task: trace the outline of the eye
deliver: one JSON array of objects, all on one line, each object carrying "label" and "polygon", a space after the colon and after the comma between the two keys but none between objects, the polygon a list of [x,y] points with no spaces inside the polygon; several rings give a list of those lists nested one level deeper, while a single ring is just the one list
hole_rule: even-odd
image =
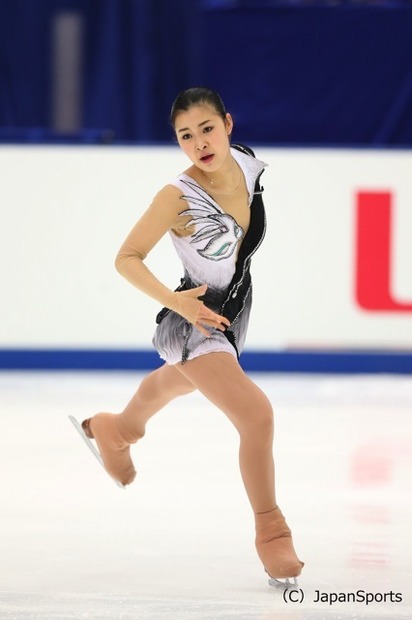
[{"label": "eye", "polygon": [[182,140],[187,140],[192,136],[188,133],[184,134],[181,137]]},{"label": "eye", "polygon": [[213,127],[214,126],[207,126],[205,127],[204,128],[204,133],[208,133],[212,131]]}]

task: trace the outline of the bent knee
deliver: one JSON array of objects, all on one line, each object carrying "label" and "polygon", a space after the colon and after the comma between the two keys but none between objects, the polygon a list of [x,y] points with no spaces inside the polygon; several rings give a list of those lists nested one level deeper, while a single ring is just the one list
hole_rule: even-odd
[{"label": "bent knee", "polygon": [[272,405],[268,402],[256,402],[254,405],[250,404],[248,408],[245,408],[241,417],[240,430],[245,430],[249,435],[263,437],[272,437],[274,429],[274,419]]},{"label": "bent knee", "polygon": [[255,426],[256,430],[260,431],[260,432],[269,434],[273,432],[274,426],[274,419],[272,407],[268,407],[263,410],[259,411],[256,416]]}]

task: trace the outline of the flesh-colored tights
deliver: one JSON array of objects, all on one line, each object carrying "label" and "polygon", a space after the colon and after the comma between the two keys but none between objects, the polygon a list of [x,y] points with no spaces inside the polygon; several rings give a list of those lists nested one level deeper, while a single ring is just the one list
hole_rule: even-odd
[{"label": "flesh-colored tights", "polygon": [[231,354],[218,352],[207,354],[175,366],[165,365],[154,371],[144,378],[135,394],[119,418],[120,427],[123,435],[133,442],[144,435],[147,421],[173,399],[198,389],[206,398],[226,414],[237,430],[240,438],[239,460],[242,477],[249,500],[255,513],[270,511],[276,506],[274,479],[273,444],[274,425],[272,408],[268,399],[261,389],[251,381]]}]

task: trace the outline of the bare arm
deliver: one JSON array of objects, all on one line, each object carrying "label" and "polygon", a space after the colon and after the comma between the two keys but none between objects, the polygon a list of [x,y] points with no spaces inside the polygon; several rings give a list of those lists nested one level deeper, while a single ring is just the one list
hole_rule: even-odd
[{"label": "bare arm", "polygon": [[150,271],[143,262],[148,254],[164,235],[169,230],[174,226],[182,208],[179,189],[171,186],[165,186],[155,197],[150,206],[133,228],[123,243],[116,257],[115,265],[118,272],[137,288],[158,301],[164,306],[169,307],[172,300],[172,291],[158,280]]},{"label": "bare arm", "polygon": [[182,210],[182,204],[179,190],[172,186],[166,186],[156,196],[148,209],[136,224],[122,245],[116,258],[115,266],[119,273],[138,289],[159,302],[164,306],[178,313],[192,323],[205,335],[209,335],[202,325],[208,325],[223,330],[223,325],[228,326],[230,322],[206,307],[198,298],[206,292],[206,285],[188,291],[174,292],[159,281],[143,262],[151,250],[160,240],[168,230],[179,227],[182,218],[178,215]]}]

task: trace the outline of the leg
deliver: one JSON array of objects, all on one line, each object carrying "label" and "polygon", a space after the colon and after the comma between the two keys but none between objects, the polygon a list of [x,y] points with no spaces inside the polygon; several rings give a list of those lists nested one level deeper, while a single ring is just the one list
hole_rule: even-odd
[{"label": "leg", "polygon": [[233,356],[227,353],[211,353],[199,357],[176,367],[192,384],[227,415],[240,434],[240,447],[239,456],[241,473],[250,502],[255,514],[256,528],[256,545],[258,553],[267,572],[272,578],[289,578],[299,575],[303,564],[298,559],[294,550],[290,531],[280,510],[277,506],[275,496],[273,450],[273,414],[271,405],[265,394],[247,376]]},{"label": "leg", "polygon": [[145,425],[150,418],[172,400],[177,397],[193,392],[196,389],[190,381],[177,371],[175,367],[165,364],[145,377],[136,392],[119,417],[119,419],[126,435],[131,435],[131,443],[142,437],[145,433]]},{"label": "leg", "polygon": [[130,455],[130,445],[144,436],[146,423],[151,417],[175,397],[189,393],[195,389],[193,385],[172,366],[165,365],[151,373],[143,380],[134,396],[121,414],[100,413],[82,422],[82,426],[87,436],[96,440],[106,470],[113,478],[125,485],[132,482],[136,474]]},{"label": "leg", "polygon": [[270,402],[260,388],[251,381],[231,354],[225,353],[211,353],[199,357],[176,367],[211,402],[224,412],[235,426],[240,436],[239,462],[242,476],[247,494],[254,512],[268,512],[276,506],[274,476],[273,447],[273,414]]}]

